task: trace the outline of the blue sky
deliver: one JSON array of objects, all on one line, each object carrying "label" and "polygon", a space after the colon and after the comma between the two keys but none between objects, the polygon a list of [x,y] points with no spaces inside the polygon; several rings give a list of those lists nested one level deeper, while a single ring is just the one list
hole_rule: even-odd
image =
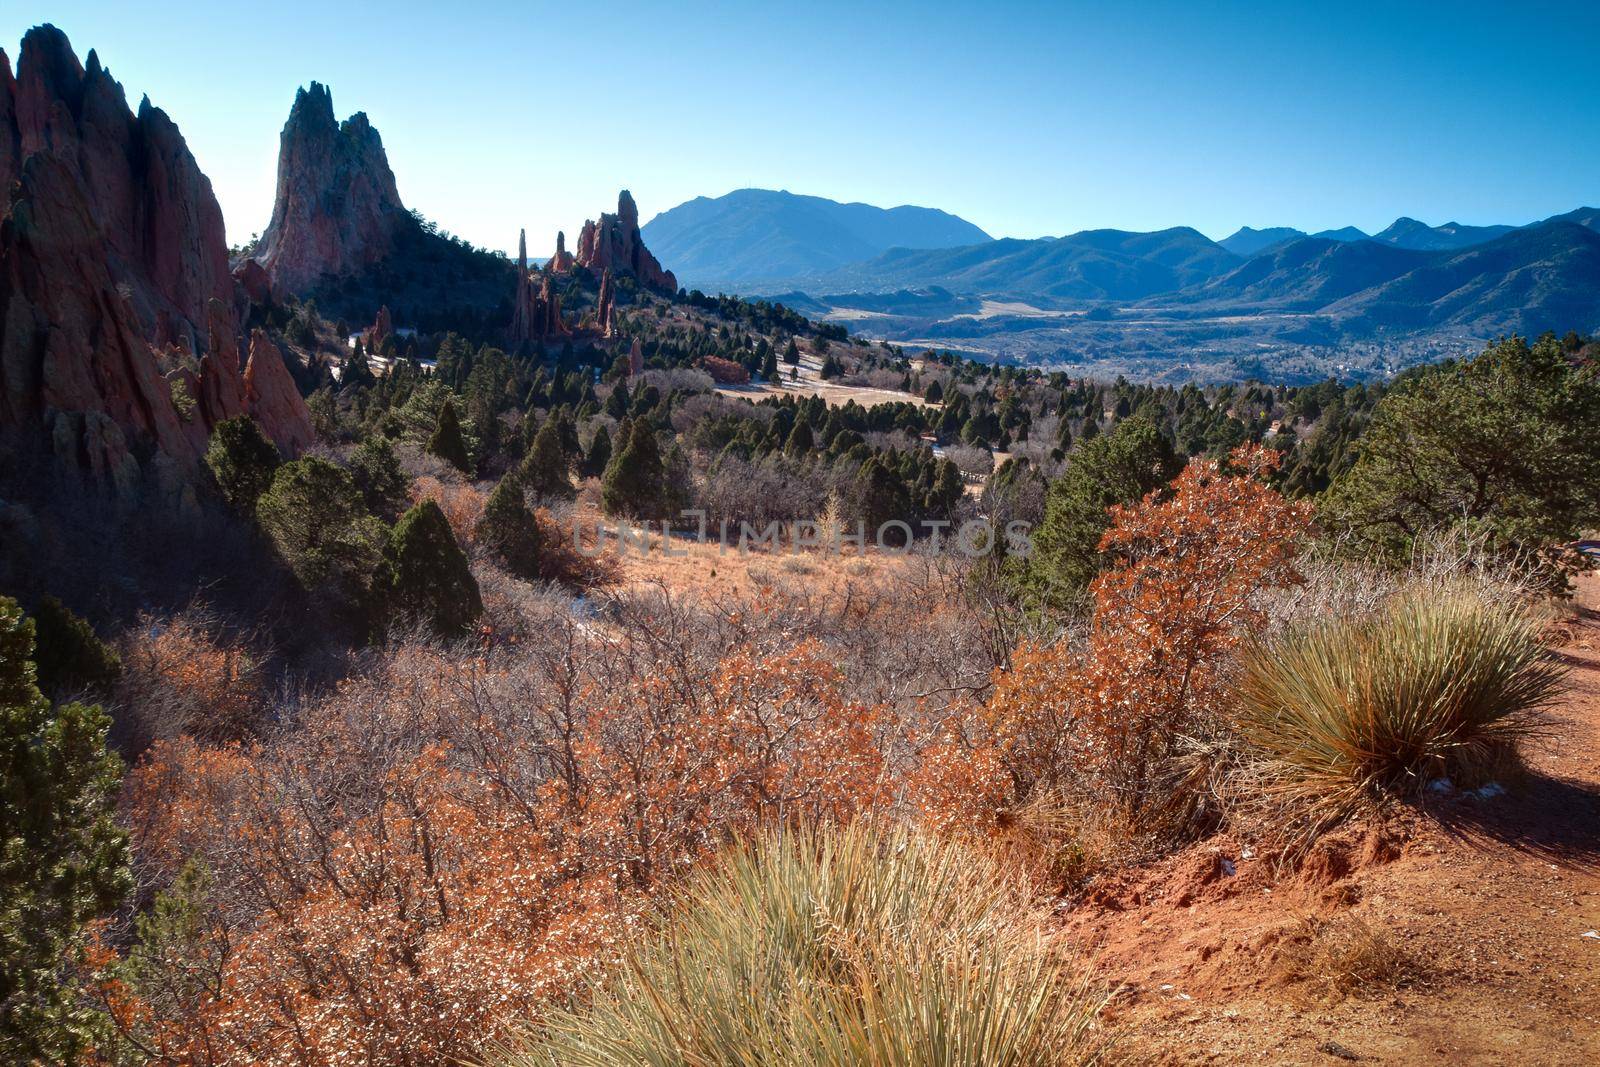
[{"label": "blue sky", "polygon": [[81,57],[93,46],[136,103],[143,92],[175,118],[216,188],[234,242],[263,227],[270,213],[278,135],[297,87],[315,78],[329,85],[340,117],[364,109],[383,135],[404,201],[476,243],[510,249],[522,225],[537,255],[631,188],[645,218],[686,199],[754,185],[890,206],[907,202],[952,210],[997,235],[1033,237],[1095,227],[1150,229],[1186,223],[1218,238],[1242,225],[1380,228],[1402,214],[1432,222],[1519,223],[1600,201],[1600,3],[1168,4],[1164,3],[596,4],[565,2],[166,4],[64,0],[7,0],[0,8],[0,44],[11,58],[26,27],[48,19],[68,33]]}]

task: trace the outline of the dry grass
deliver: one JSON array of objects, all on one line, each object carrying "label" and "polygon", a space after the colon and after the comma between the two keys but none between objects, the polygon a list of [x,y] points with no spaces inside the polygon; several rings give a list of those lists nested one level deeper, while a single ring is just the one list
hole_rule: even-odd
[{"label": "dry grass", "polygon": [[1280,972],[1284,980],[1302,985],[1308,999],[1326,1003],[1350,996],[1375,996],[1414,984],[1427,974],[1425,965],[1393,940],[1387,932],[1369,924],[1357,916],[1348,915],[1333,920],[1307,919],[1297,937],[1288,940],[1280,958]]},{"label": "dry grass", "polygon": [[1516,603],[1491,603],[1480,590],[1459,584],[1436,591],[1424,588],[1400,596],[1371,618],[1331,619],[1289,630],[1256,646],[1245,656],[1238,688],[1238,723],[1245,742],[1265,758],[1269,785],[1307,810],[1319,826],[1345,817],[1376,798],[1413,793],[1440,776],[1462,782],[1481,781],[1507,766],[1520,742],[1539,729],[1542,710],[1559,692],[1564,669],[1545,652],[1541,617]]},{"label": "dry grass", "polygon": [[639,942],[621,967],[582,1004],[550,1015],[539,1032],[494,1058],[503,1067],[530,1065],[802,1065],[1000,1065],[1079,1064],[1097,1061],[1104,1044],[1093,1023],[1101,1005],[1001,864],[948,841],[859,823],[843,831],[789,833],[730,851],[720,865],[691,881],[657,935]]}]

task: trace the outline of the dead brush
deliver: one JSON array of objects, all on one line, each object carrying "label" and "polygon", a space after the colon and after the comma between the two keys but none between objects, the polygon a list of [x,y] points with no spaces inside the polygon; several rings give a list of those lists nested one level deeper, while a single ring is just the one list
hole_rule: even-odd
[{"label": "dead brush", "polygon": [[1426,964],[1396,942],[1390,934],[1356,916],[1348,915],[1333,919],[1305,918],[1296,934],[1287,940],[1279,958],[1279,973],[1284,981],[1298,985],[1308,1001],[1327,1003],[1353,996],[1375,996],[1413,985],[1426,976]]}]

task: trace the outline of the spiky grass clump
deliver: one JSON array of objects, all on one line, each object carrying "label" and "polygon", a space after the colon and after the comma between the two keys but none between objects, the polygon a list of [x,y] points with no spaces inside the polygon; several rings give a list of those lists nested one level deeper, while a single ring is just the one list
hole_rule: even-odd
[{"label": "spiky grass clump", "polygon": [[859,823],[845,830],[789,832],[731,852],[717,867],[694,879],[673,905],[657,937],[645,940],[583,1004],[551,1015],[527,1041],[500,1056],[501,1067],[517,1065],[767,1065],[785,1067],[860,1064],[936,1067],[1089,1063],[1101,1044],[1091,1027],[1100,1006],[999,864],[959,846],[905,830],[885,830]]},{"label": "spiky grass clump", "polygon": [[1403,594],[1376,616],[1362,621],[1331,621],[1295,631],[1256,647],[1246,657],[1239,686],[1240,724],[1245,739],[1266,756],[1281,787],[1324,820],[1345,817],[1373,798],[1414,792],[1440,776],[1470,784],[1504,767],[1519,743],[1538,729],[1541,712],[1558,692],[1564,671],[1545,651],[1537,619],[1515,603],[1493,603],[1469,589]]}]

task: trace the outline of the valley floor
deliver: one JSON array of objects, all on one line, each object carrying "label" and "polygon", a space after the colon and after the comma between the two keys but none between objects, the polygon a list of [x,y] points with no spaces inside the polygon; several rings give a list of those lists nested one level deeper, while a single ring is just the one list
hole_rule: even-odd
[{"label": "valley floor", "polygon": [[1550,734],[1531,752],[1526,775],[1498,795],[1439,791],[1426,807],[1380,829],[1348,830],[1320,841],[1297,876],[1277,880],[1247,842],[1213,839],[1092,898],[1068,917],[1071,928],[1111,981],[1125,983],[1106,1016],[1122,1034],[1121,1051],[1133,1061],[1181,1064],[1329,1064],[1346,1061],[1386,1064],[1593,1064],[1600,1059],[1600,767],[1600,579],[1590,574],[1580,584],[1579,609],[1561,653],[1571,667],[1569,694],[1553,713]]}]

